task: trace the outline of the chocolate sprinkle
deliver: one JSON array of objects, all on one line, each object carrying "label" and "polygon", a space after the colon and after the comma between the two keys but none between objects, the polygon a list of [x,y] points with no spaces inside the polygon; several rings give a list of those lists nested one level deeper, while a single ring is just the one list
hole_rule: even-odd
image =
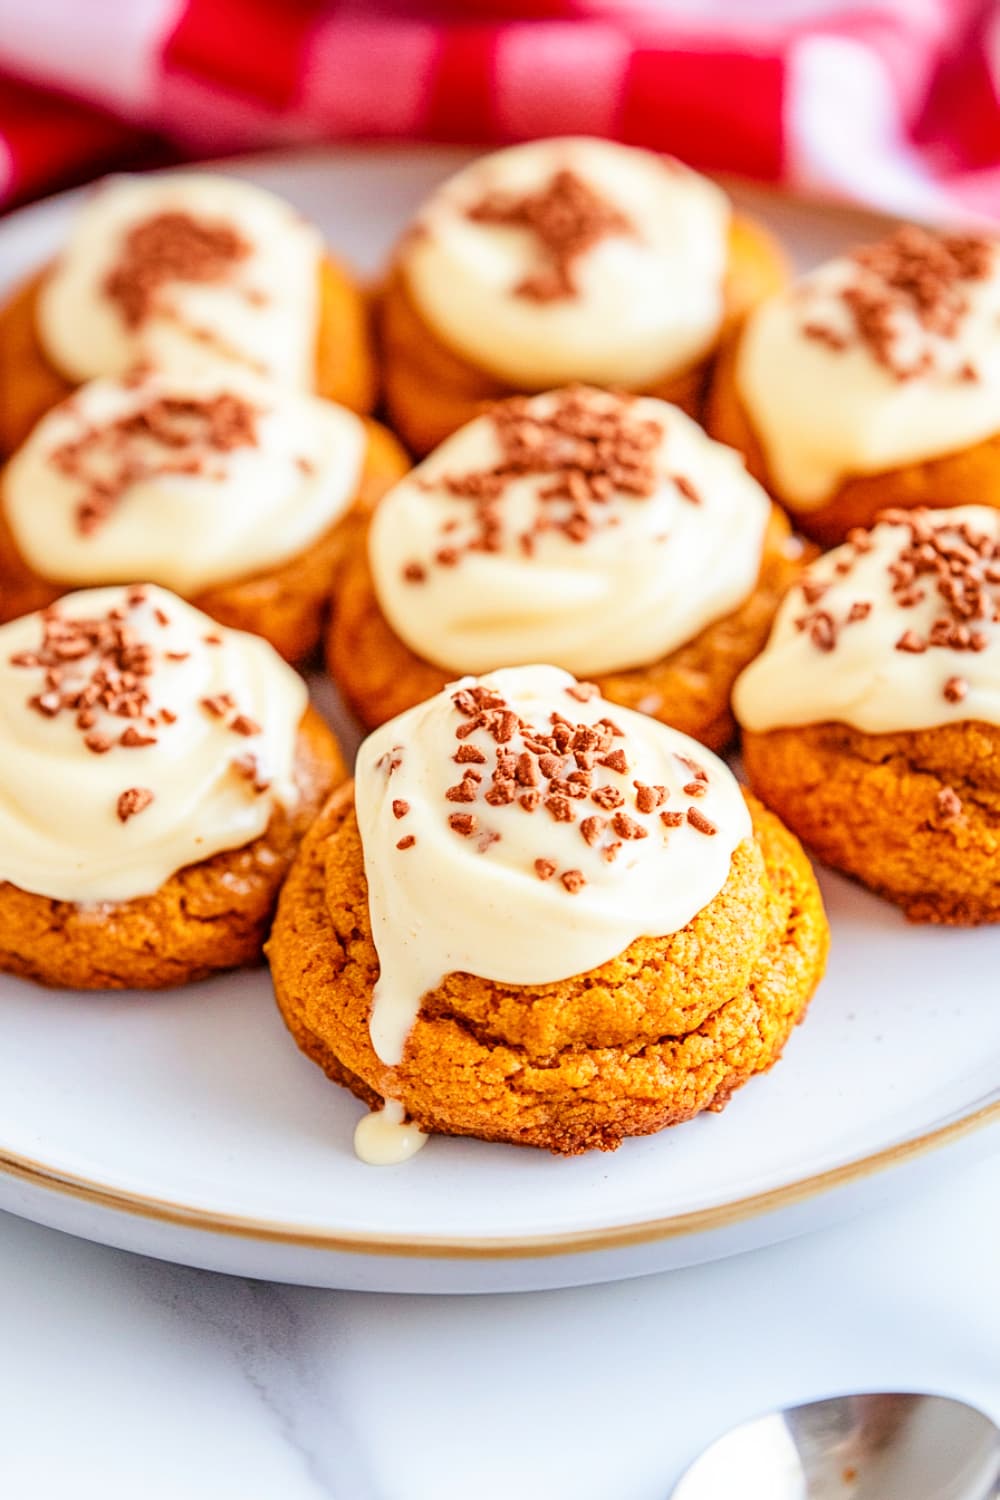
[{"label": "chocolate sprinkle", "polygon": [[[900,382],[932,371],[939,363],[933,340],[954,339],[969,308],[968,286],[992,274],[998,242],[986,235],[970,233],[940,233],[914,225],[905,225],[880,243],[857,250],[849,257],[853,274],[838,298],[849,314],[855,340],[867,348],[879,365]],[[802,333],[836,351],[847,347],[849,339],[811,315],[801,325]],[[900,337],[900,316],[912,316],[925,336],[914,353],[904,357]],[[976,379],[976,371],[966,363],[959,367],[955,378],[962,380]],[[802,288],[808,304],[808,287]]]},{"label": "chocolate sprinkle", "polygon": [[232,732],[249,737],[261,733],[261,726],[254,720],[241,712],[230,723],[228,727]]},{"label": "chocolate sprinkle", "polygon": [[[990,645],[990,634],[976,625],[1000,623],[1000,541],[966,522],[948,517],[935,520],[927,509],[891,509],[876,515],[875,524],[899,528],[903,537],[888,566],[892,603],[906,611],[932,595],[937,613],[925,634],[911,627],[901,631],[894,648],[908,654],[923,654],[930,649],[979,653]],[[839,623],[829,610],[815,610],[796,619],[798,628],[809,631],[811,641],[822,650],[834,650],[841,627],[869,618],[873,607],[870,600],[854,600]],[[946,679],[942,693],[949,702],[960,702],[968,691],[968,682],[957,674]],[[871,551],[873,544],[870,532],[853,529],[846,544],[856,557]],[[805,600],[816,597],[808,574],[800,586]]]},{"label": "chocolate sprinkle", "polygon": [[[512,480],[534,475],[550,481],[536,490],[534,510],[526,529],[513,540],[529,556],[539,535],[557,530],[578,544],[618,521],[609,503],[615,495],[635,502],[652,497],[658,489],[657,451],[664,435],[660,423],[634,415],[630,398],[573,386],[554,396],[551,411],[545,416],[537,415],[532,398],[517,396],[493,405],[488,414],[501,452],[498,461],[489,468],[435,478],[427,483],[469,503],[469,519],[461,545],[454,538],[451,520],[443,523],[452,538],[428,559],[407,561],[402,570],[404,581],[423,582],[431,563],[454,568],[467,553],[497,553],[503,546],[502,498]],[[590,693],[592,684],[578,684],[571,694]]]},{"label": "chocolate sprinkle", "polygon": [[[497,690],[482,683],[459,687],[451,693],[457,749],[449,759],[463,765],[461,778],[442,791],[442,814],[450,829],[463,838],[475,838],[475,849],[484,854],[500,841],[500,834],[480,822],[479,809],[513,805],[530,815],[543,808],[554,821],[575,826],[583,843],[610,864],[625,845],[648,838],[652,830],[664,843],[666,829],[679,827],[686,819],[699,833],[712,835],[717,829],[698,808],[661,810],[668,797],[667,787],[634,779],[630,788],[604,783],[595,787],[591,761],[599,754],[619,776],[627,772],[627,757],[622,749],[611,750],[613,739],[624,731],[607,716],[593,723],[577,722],[559,712],[550,713],[547,728],[523,719]],[[675,759],[690,777],[683,789],[687,797],[702,798],[710,787],[709,773],[695,758],[675,752]],[[539,879],[548,880],[559,874],[556,861],[544,853],[530,861]],[[561,885],[572,895],[586,882],[582,871],[574,867],[560,874]],[[401,761],[402,747],[397,746],[374,763],[388,774]],[[393,818],[398,819],[410,812],[410,804],[398,798],[390,802]],[[473,733],[484,737],[475,746],[468,741]],[[468,810],[450,811],[455,803],[465,804]],[[588,801],[601,809],[600,814],[587,808]]]},{"label": "chocolate sprinkle", "polygon": [[577,260],[610,235],[634,237],[635,231],[630,219],[574,172],[566,168],[556,171],[546,185],[536,192],[519,194],[493,190],[465,211],[472,222],[527,230],[536,238],[544,263],[541,269],[524,277],[514,288],[515,295],[541,303],[572,298],[579,294],[575,274]]},{"label": "chocolate sprinkle", "polygon": [[[40,612],[41,640],[37,649],[15,653],[9,660],[14,667],[44,673],[44,688],[27,696],[26,704],[47,719],[70,716],[88,753],[104,756],[116,748],[130,750],[157,746],[162,732],[179,721],[177,711],[152,702],[151,687],[157,658],[152,644],[142,636],[129,615],[147,602],[147,591],[140,585],[126,590],[123,603],[110,607],[102,617],[66,618],[57,603]],[[149,789],[131,787],[118,800],[118,815],[123,823],[150,804],[154,795]],[[203,699],[202,707],[220,721],[235,707],[229,694]],[[249,769],[240,762],[234,762],[239,773],[254,781],[256,792],[268,788],[254,760]],[[126,721],[119,731],[100,719]],[[187,653],[162,652],[161,662]],[[153,617],[163,629],[162,610],[153,610]],[[258,733],[260,728],[242,715],[251,732]]]},{"label": "chocolate sprinkle", "polygon": [[475,816],[470,814],[452,814],[448,819],[449,828],[461,835],[467,837],[474,833],[477,827],[477,820]]},{"label": "chocolate sprinkle", "polygon": [[135,224],[125,236],[121,256],[105,278],[103,291],[117,306],[125,325],[134,330],[154,314],[165,310],[163,288],[174,282],[205,284],[225,282],[235,266],[249,256],[252,247],[232,226],[224,222],[209,222],[180,211],[164,211]]},{"label": "chocolate sprinkle", "polygon": [[133,787],[122,792],[117,801],[117,816],[122,823],[126,823],[130,818],[141,812],[153,802],[154,794],[149,788]]},{"label": "chocolate sprinkle", "polygon": [[50,454],[50,462],[62,475],[80,484],[80,497],[75,506],[76,527],[83,536],[90,536],[108,519],[130,488],[152,477],[202,474],[208,455],[256,445],[258,409],[242,398],[227,392],[201,400],[160,395],[154,391],[145,405],[101,426],[88,426],[80,436],[63,442]]}]

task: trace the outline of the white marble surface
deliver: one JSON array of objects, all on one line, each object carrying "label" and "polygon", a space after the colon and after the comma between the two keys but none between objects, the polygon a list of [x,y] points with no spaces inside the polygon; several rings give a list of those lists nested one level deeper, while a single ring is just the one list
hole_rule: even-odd
[{"label": "white marble surface", "polygon": [[127,1256],[0,1216],[0,1496],[14,1500],[273,1500],[661,1500],[688,1459],[721,1427],[776,1402],[854,1388],[934,1388],[968,1398],[1000,1418],[1000,1170],[996,1157],[905,1203],[849,1225],[717,1264],[610,1286],[524,1296],[457,1298],[366,1296],[246,1282]]}]

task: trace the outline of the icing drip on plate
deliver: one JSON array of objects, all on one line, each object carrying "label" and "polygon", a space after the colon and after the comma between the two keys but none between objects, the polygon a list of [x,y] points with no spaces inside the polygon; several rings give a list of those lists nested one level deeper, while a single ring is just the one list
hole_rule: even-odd
[{"label": "icing drip on plate", "polygon": [[355,1153],[366,1165],[379,1166],[399,1165],[412,1157],[426,1144],[427,1136],[412,1122],[406,1120],[404,1109],[398,1101],[390,1099],[385,1101],[381,1109],[363,1116],[355,1129],[354,1140]]},{"label": "icing drip on plate", "polygon": [[584,676],[655,662],[742,603],[757,581],[770,502],[733,451],[712,441],[678,409],[660,401],[574,387],[544,395],[512,398],[461,429],[390,492],[376,512],[369,536],[369,554],[378,602],[394,630],[416,653],[451,672],[476,672],[544,659]]}]

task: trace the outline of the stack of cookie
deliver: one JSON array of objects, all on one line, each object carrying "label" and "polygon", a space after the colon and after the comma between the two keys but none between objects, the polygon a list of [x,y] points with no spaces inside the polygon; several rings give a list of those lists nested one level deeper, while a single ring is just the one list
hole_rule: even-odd
[{"label": "stack of cookie", "polygon": [[[291,207],[245,182],[208,174],[118,179],[94,190],[62,251],[0,313],[0,965],[21,976],[75,988],[173,986],[268,953],[280,1008],[298,1045],[370,1106],[356,1144],[366,1161],[400,1161],[436,1132],[577,1153],[690,1119],[775,1062],[823,973],[829,935],[814,874],[797,838],[922,921],[994,921],[1000,812],[1000,459],[1000,247],[985,235],[906,228],[789,283],[782,249],[710,182],[673,160],[585,138],[533,142],[475,161],[436,191],[401,236],[377,295],[368,296]],[[299,674],[324,645],[327,669],[366,730],[353,784]],[[751,796],[716,755],[734,745],[739,721]]]}]

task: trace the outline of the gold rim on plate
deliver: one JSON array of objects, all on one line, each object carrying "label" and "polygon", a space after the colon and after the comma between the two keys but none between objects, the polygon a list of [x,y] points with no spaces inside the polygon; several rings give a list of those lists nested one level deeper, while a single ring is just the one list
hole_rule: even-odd
[{"label": "gold rim on plate", "polygon": [[973,1109],[969,1114],[866,1156],[775,1188],[720,1205],[633,1224],[516,1238],[454,1238],[427,1236],[380,1236],[310,1229],[225,1214],[138,1194],[53,1169],[29,1158],[0,1150],[0,1173],[33,1186],[84,1201],[104,1209],[208,1233],[310,1249],[352,1254],[410,1258],[493,1260],[537,1258],[611,1250],[709,1232],[776,1211],[916,1159],[1000,1121],[1000,1099],[991,1099]]}]

